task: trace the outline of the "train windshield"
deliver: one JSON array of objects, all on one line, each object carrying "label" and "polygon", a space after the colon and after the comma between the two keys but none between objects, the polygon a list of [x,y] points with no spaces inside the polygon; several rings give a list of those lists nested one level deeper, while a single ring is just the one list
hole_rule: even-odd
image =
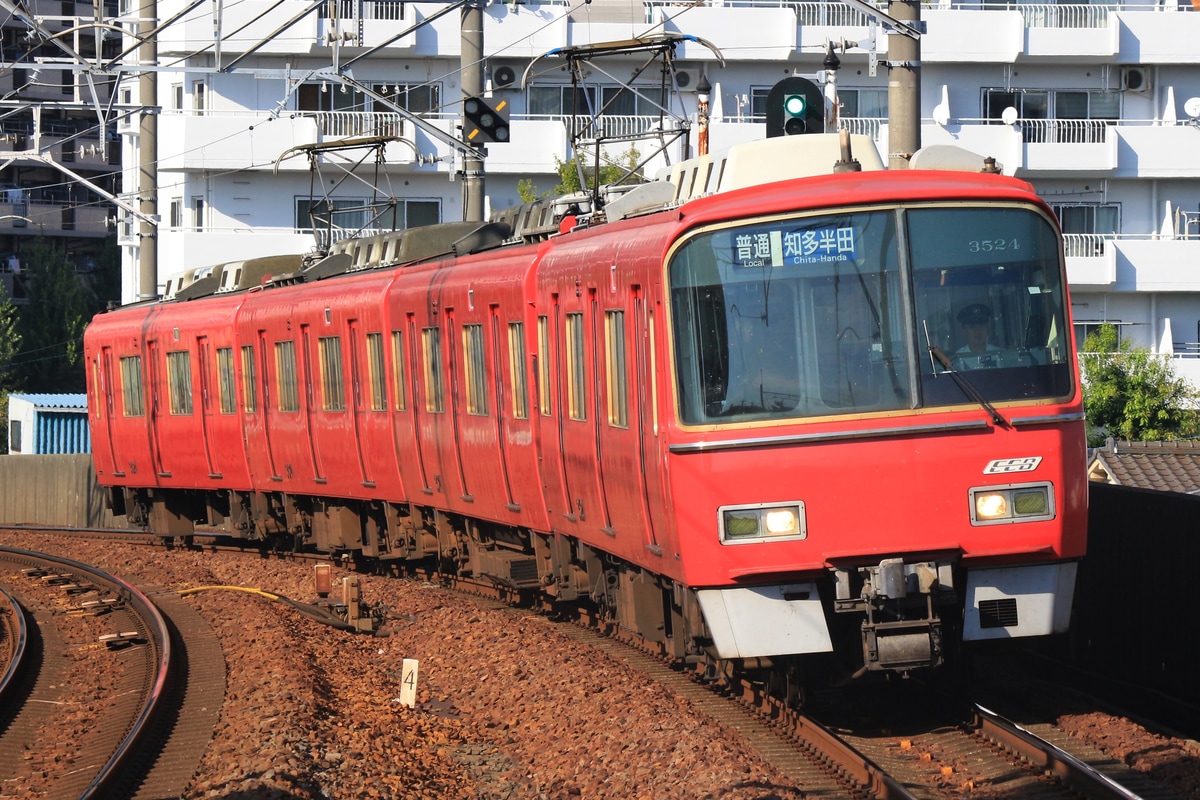
[{"label": "train windshield", "polygon": [[1069,397],[1073,386],[1058,240],[1051,222],[1031,208],[1018,205],[964,205],[960,204],[853,211],[742,223],[700,233],[676,250],[669,264],[676,380],[682,423],[709,424],[877,412],[970,403],[962,386],[945,372],[957,370],[990,402]]}]

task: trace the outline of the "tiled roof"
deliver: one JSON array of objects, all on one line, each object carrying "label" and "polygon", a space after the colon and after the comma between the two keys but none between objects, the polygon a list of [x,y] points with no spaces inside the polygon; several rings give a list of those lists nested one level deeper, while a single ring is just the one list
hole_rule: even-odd
[{"label": "tiled roof", "polygon": [[1118,442],[1110,439],[1105,446],[1094,450],[1089,467],[1090,480],[1131,487],[1169,492],[1200,494],[1200,442],[1192,441],[1138,442]]},{"label": "tiled roof", "polygon": [[11,394],[10,397],[26,401],[39,408],[53,408],[82,409],[86,408],[86,395],[82,393],[33,393],[29,394]]}]

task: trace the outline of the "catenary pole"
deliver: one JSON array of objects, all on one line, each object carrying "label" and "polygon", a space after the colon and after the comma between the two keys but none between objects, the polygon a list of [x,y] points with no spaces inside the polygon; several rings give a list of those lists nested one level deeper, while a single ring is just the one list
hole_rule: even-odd
[{"label": "catenary pole", "polygon": [[[462,8],[461,23],[461,84],[463,98],[483,96],[484,90],[483,46],[483,7],[487,0],[472,0]],[[463,221],[484,221],[484,210],[485,177],[484,168],[484,152],[481,147],[477,147],[463,157]]]}]

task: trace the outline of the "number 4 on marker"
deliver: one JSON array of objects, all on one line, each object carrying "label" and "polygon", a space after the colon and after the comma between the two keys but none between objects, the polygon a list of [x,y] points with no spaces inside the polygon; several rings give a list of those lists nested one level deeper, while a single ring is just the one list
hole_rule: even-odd
[{"label": "number 4 on marker", "polygon": [[418,675],[418,659],[404,659],[402,663],[401,678],[401,686],[399,700],[401,704],[410,708],[414,708],[416,699]]}]

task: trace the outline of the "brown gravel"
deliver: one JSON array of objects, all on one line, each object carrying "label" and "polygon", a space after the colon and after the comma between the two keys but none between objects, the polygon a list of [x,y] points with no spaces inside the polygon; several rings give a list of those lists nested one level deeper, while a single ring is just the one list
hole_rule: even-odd
[{"label": "brown gravel", "polygon": [[[227,666],[227,693],[215,734],[185,797],[510,799],[660,797],[735,800],[800,798],[800,792],[721,726],[643,676],[567,637],[544,617],[487,608],[434,586],[363,575],[363,599],[388,606],[393,616],[387,637],[357,635],[322,626],[285,605],[243,593],[213,590],[188,597],[220,638]],[[0,544],[65,554],[144,584],[185,588],[204,584],[264,588],[304,602],[314,599],[310,564],[76,541],[42,534],[0,532]],[[416,658],[420,663],[417,709],[408,709],[398,702],[401,659]]]},{"label": "brown gravel", "polygon": [[1151,775],[1154,779],[1171,787],[1183,797],[1200,800],[1200,743],[1162,736],[1148,731],[1136,723],[1100,712],[1065,715],[1057,719],[1057,725],[1071,735],[1117,758],[1131,768]]}]

